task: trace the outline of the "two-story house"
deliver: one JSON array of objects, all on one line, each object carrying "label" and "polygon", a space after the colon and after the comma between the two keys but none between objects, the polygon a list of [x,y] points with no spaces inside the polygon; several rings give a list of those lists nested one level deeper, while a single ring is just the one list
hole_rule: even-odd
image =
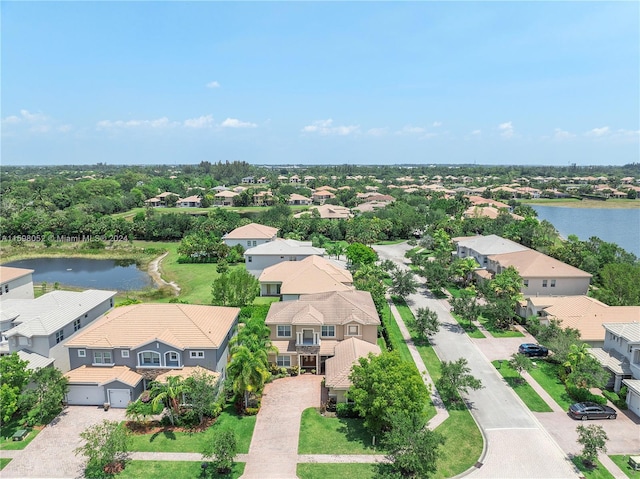
[{"label": "two-story house", "polygon": [[0,346],[7,353],[17,352],[22,359],[30,361],[29,368],[45,367],[52,364],[63,372],[69,370],[69,360],[64,345],[67,340],[113,307],[114,291],[88,290],[83,292],[53,291],[35,299],[14,299],[3,302],[0,327],[6,340]]},{"label": "two-story house", "polygon": [[34,295],[32,274],[35,270],[4,266],[0,266],[0,302],[10,299],[33,299]]},{"label": "two-story house", "polygon": [[179,207],[194,207],[198,208],[202,206],[201,198],[197,195],[193,195],[185,198],[182,198],[178,200],[177,205]]},{"label": "two-story house", "polygon": [[287,261],[300,261],[312,255],[324,256],[325,250],[321,248],[313,247],[311,242],[306,242],[288,239],[277,239],[274,241],[266,242],[246,250],[244,254],[246,269],[257,277],[259,277],[263,270],[276,264]]},{"label": "two-story house", "polygon": [[126,407],[129,401],[137,398],[150,382],[162,374],[171,371],[179,372],[184,368],[199,366],[208,370],[219,372],[224,380],[228,358],[228,344],[235,332],[240,308],[199,305],[173,304],[147,304],[143,303],[117,308],[94,323],[66,343],[71,369],[66,375],[69,381],[68,404],[99,405],[108,402],[114,407]]},{"label": "two-story house", "polygon": [[234,198],[235,198],[240,194],[232,191],[225,190],[215,194],[214,197],[214,204],[218,206],[233,206],[234,202]]},{"label": "two-story house", "polygon": [[266,318],[265,323],[271,330],[270,340],[278,352],[270,357],[270,361],[281,367],[291,367],[296,366],[309,371],[314,370],[321,375],[325,369],[325,362],[336,354],[336,345],[346,339],[353,338],[372,344],[377,344],[377,331],[380,321],[370,293],[363,291],[354,291],[332,292],[304,295],[297,300],[273,303]]},{"label": "two-story house", "polygon": [[338,266],[332,261],[320,256],[312,255],[298,262],[286,261],[266,268],[259,277],[261,296],[280,296],[283,301],[299,299],[300,295],[336,291],[349,291],[354,289],[352,274],[347,270]]},{"label": "two-story house", "polygon": [[309,205],[313,202],[312,201],[311,199],[302,195],[296,193],[292,193],[289,197],[288,202],[289,205]]},{"label": "two-story house", "polygon": [[236,228],[222,237],[222,241],[229,247],[240,245],[246,250],[253,247],[276,240],[278,231],[278,228],[263,225],[255,223],[251,223],[246,225]]},{"label": "two-story house", "polygon": [[606,323],[602,325],[606,331],[603,348],[592,348],[588,350],[600,363],[606,369],[612,374],[609,386],[613,386],[614,391],[619,392],[623,384],[628,388],[626,400],[629,409],[640,417],[640,321],[626,323]]},{"label": "two-story house", "polygon": [[492,255],[528,250],[529,248],[512,241],[496,235],[478,235],[469,237],[458,237],[451,239],[456,247],[456,255],[461,258],[473,257],[483,269],[488,267],[488,257]]}]

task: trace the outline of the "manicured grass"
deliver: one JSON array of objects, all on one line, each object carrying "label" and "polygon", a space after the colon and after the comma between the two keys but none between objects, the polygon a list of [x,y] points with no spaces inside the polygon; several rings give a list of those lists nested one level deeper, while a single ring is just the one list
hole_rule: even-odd
[{"label": "manicured grass", "polygon": [[20,424],[19,419],[13,419],[10,421],[2,424],[0,428],[0,449],[7,450],[22,450],[37,436],[41,429],[25,428],[29,431],[26,437],[21,441],[13,441],[12,437],[15,432],[20,429],[25,429]]},{"label": "manicured grass", "polygon": [[635,471],[628,465],[629,455],[611,455],[610,458],[629,478],[634,479],[640,479],[640,471]]},{"label": "manicured grass", "polygon": [[483,439],[477,426],[470,413],[467,409],[461,410],[449,410],[450,417],[434,430],[445,436],[445,445],[441,448],[442,454],[437,463],[437,471],[433,478],[438,479],[451,478],[467,470],[477,462],[482,452],[483,444]]},{"label": "manicured grass", "polygon": [[385,341],[384,337],[381,336],[377,338],[377,343],[379,347],[380,347],[382,351],[386,351],[387,349],[386,341]]},{"label": "manicured grass", "polygon": [[441,370],[440,361],[435,352],[432,346],[426,341],[422,340],[423,341],[416,342],[416,347],[428,371],[430,376],[434,382],[440,378],[441,374]]},{"label": "manicured grass", "polygon": [[381,452],[372,446],[372,437],[364,427],[362,419],[348,418],[338,418],[324,417],[314,408],[308,408],[302,413],[298,450],[298,454],[380,454]]},{"label": "manicured grass", "polygon": [[572,459],[573,464],[579,469],[583,476],[587,479],[615,479],[613,475],[597,460],[595,464],[596,466],[593,470],[586,467],[579,456],[574,456]]},{"label": "manicured grass", "polygon": [[483,316],[479,316],[478,320],[487,330],[494,338],[499,338],[525,337],[520,331],[514,330],[503,330],[492,327],[491,323]]},{"label": "manicured grass", "polygon": [[532,412],[552,412],[552,410],[538,394],[522,377],[517,371],[510,367],[507,360],[501,361],[493,361],[492,363],[510,386],[523,401]]},{"label": "manicured grass", "polygon": [[476,325],[467,321],[462,319],[461,317],[454,313],[451,313],[452,316],[456,321],[471,338],[478,338],[476,339],[486,338],[486,336],[478,329]]},{"label": "manicured grass", "polygon": [[376,245],[392,245],[404,243],[407,240],[401,239],[397,240],[392,240],[382,241],[374,243]]},{"label": "manicured grass", "polygon": [[391,312],[388,304],[385,304],[384,308],[382,321],[383,321],[388,334],[392,349],[398,352],[403,359],[413,364],[413,360],[400,330]]},{"label": "manicured grass", "polygon": [[279,302],[279,297],[263,297],[259,296],[254,299],[253,304],[256,305],[265,304],[269,304],[269,305],[275,302]]},{"label": "manicured grass", "polygon": [[212,426],[203,432],[184,432],[162,431],[154,434],[132,435],[130,451],[155,452],[201,452],[218,430],[229,429],[235,431],[238,448],[238,453],[248,453],[250,443],[257,416],[238,416],[235,412],[232,405],[228,405]]},{"label": "manicured grass", "polygon": [[202,462],[186,461],[149,461],[136,460],[128,462],[124,470],[116,476],[117,478],[128,479],[166,478],[179,479],[187,478],[236,479],[242,476],[245,467],[245,463],[234,463],[232,470],[229,474],[221,475],[217,474],[214,467],[210,465],[204,473],[201,466]]},{"label": "manicured grass", "polygon": [[297,476],[301,479],[340,479],[344,478],[355,479],[372,479],[378,476],[376,473],[378,468],[376,464],[358,463],[345,463],[341,464],[333,463],[299,463],[297,466]]},{"label": "manicured grass", "polygon": [[557,370],[561,366],[545,361],[540,360],[536,362],[537,367],[528,372],[562,408],[568,410],[569,406],[575,402],[568,395],[565,386],[559,378]]},{"label": "manicured grass", "polygon": [[0,470],[2,470],[5,466],[10,463],[12,459],[10,458],[0,458]]}]

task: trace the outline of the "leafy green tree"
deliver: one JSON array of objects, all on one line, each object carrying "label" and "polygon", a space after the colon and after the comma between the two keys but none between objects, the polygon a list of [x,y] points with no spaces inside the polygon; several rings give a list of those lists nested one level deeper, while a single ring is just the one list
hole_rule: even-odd
[{"label": "leafy green tree", "polygon": [[439,392],[445,401],[451,403],[459,402],[461,394],[465,394],[470,390],[477,390],[483,387],[481,381],[473,376],[465,358],[460,358],[456,361],[443,361],[441,364],[441,376],[436,385]]},{"label": "leafy green tree", "polygon": [[486,310],[489,312],[496,327],[505,329],[511,326],[515,312],[517,302],[521,296],[522,279],[518,272],[512,265],[508,267],[489,281],[488,287],[484,290],[488,293],[486,296],[488,303]]},{"label": "leafy green tree", "polygon": [[435,260],[437,261],[426,261],[419,263],[419,273],[424,279],[429,289],[435,292],[441,291],[446,285],[449,280],[450,273],[447,265],[441,261]]},{"label": "leafy green tree", "polygon": [[194,411],[199,417],[200,424],[203,423],[205,416],[214,417],[220,413],[220,407],[217,403],[218,395],[222,382],[205,369],[197,371],[185,380],[185,386],[187,399],[190,409]]},{"label": "leafy green tree", "polygon": [[594,291],[593,294],[596,298],[607,304],[614,306],[632,306],[636,305],[640,306],[640,280],[640,263],[636,264],[620,263],[605,264],[600,273],[600,281],[601,287]]},{"label": "leafy green tree", "polygon": [[29,362],[22,360],[16,352],[0,357],[0,384],[6,384],[12,388],[16,388],[19,392],[28,384],[31,373],[27,368]]},{"label": "leafy green tree", "polygon": [[231,471],[237,452],[237,440],[233,430],[225,429],[214,434],[211,442],[206,447],[202,454],[204,459],[211,459],[219,474],[227,474]]},{"label": "leafy green tree", "polygon": [[453,312],[464,320],[468,321],[470,326],[474,320],[475,320],[480,316],[481,308],[473,291],[468,293],[463,293],[460,297],[451,299],[450,303]]},{"label": "leafy green tree", "polygon": [[425,414],[425,405],[429,399],[429,394],[418,371],[413,364],[403,361],[397,352],[384,352],[377,356],[371,355],[365,358],[360,358],[357,364],[353,366],[350,378],[352,385],[347,396],[354,402],[354,408],[364,419],[364,424],[372,434],[378,435],[391,428],[390,416],[395,412],[402,411],[414,417],[424,420]]},{"label": "leafy green tree", "polygon": [[584,463],[591,466],[596,462],[599,453],[606,453],[606,443],[609,439],[604,429],[598,425],[589,425],[587,426],[579,425],[576,429],[578,436],[577,442],[582,445],[581,457]]},{"label": "leafy green tree", "polygon": [[398,269],[391,273],[392,281],[392,285],[390,289],[391,293],[397,296],[404,297],[417,292],[419,284],[414,277],[414,273],[410,270],[404,270]]},{"label": "leafy green tree", "polygon": [[153,381],[151,389],[152,404],[154,408],[159,404],[165,405],[167,416],[171,424],[174,425],[176,420],[180,414],[180,405],[183,399],[183,395],[188,391],[186,384],[179,376],[168,376],[166,382]]},{"label": "leafy green tree", "polygon": [[380,279],[384,276],[384,272],[374,265],[368,265],[357,270],[354,274],[354,287],[358,290],[370,292],[378,314],[380,317],[386,304],[385,293],[386,295],[386,288],[384,284]]},{"label": "leafy green tree", "polygon": [[429,308],[419,308],[416,312],[413,326],[419,337],[426,339],[430,336],[438,332],[440,326],[437,313]]},{"label": "leafy green tree", "polygon": [[231,356],[231,360],[228,367],[228,373],[232,383],[233,391],[237,394],[244,396],[244,404],[245,408],[249,408],[249,393],[257,394],[261,392],[270,374],[267,366],[268,362],[266,351],[251,351],[246,345],[239,345],[235,350]]},{"label": "leafy green tree", "polygon": [[572,345],[581,343],[579,330],[572,328],[562,328],[561,324],[558,320],[552,319],[547,326],[541,326],[537,337],[538,341],[549,349],[554,353],[550,359],[555,362],[562,364],[567,361],[569,352]]},{"label": "leafy green tree", "polygon": [[50,421],[62,411],[65,397],[68,390],[68,381],[59,369],[51,367],[40,368],[33,372],[30,378],[31,386],[25,389],[22,393],[19,399],[19,409],[27,413],[27,421],[30,425],[41,424],[46,424]]},{"label": "leafy green tree", "polygon": [[397,472],[403,477],[428,478],[437,471],[437,462],[441,455],[441,448],[445,443],[444,437],[440,434],[425,427],[423,422],[419,417],[411,416],[403,411],[395,411],[389,416],[390,430],[384,434],[383,445],[387,453],[387,457],[391,464],[392,472]]},{"label": "leafy green tree", "polygon": [[455,272],[456,276],[460,278],[462,283],[465,287],[470,283],[471,277],[472,272],[476,270],[479,266],[475,259],[472,257],[468,257],[464,258],[457,258],[452,262],[451,269]]},{"label": "leafy green tree", "polygon": [[241,307],[252,303],[259,292],[259,281],[253,275],[243,268],[237,268],[228,273],[222,274],[216,278],[212,284],[212,293],[213,299],[212,303],[216,305]]},{"label": "leafy green tree", "polygon": [[119,472],[118,466],[122,466],[129,458],[130,437],[125,427],[117,421],[102,420],[104,422],[87,427],[79,436],[86,442],[73,452],[77,455],[81,455],[87,458],[87,464],[85,470],[85,477],[93,479],[112,477],[114,472]]},{"label": "leafy green tree", "polygon": [[[514,353],[508,363],[511,368],[515,370],[520,374],[524,371],[528,371],[533,368],[533,364],[532,360],[528,357],[522,354],[518,353]],[[518,378],[518,382],[522,382],[523,380],[522,378]]]},{"label": "leafy green tree", "polygon": [[377,254],[372,248],[361,243],[351,243],[346,249],[346,256],[349,262],[356,267],[360,267],[360,266],[374,263],[377,259]]}]

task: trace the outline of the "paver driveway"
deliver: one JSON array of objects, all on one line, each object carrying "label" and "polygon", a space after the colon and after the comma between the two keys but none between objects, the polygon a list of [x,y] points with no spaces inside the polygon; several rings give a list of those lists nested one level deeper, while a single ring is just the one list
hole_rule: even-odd
[{"label": "paver driveway", "polygon": [[13,457],[12,461],[0,472],[2,479],[19,478],[78,478],[83,477],[84,458],[75,456],[73,451],[83,443],[79,434],[89,426],[100,422],[104,419],[115,421],[122,421],[125,417],[125,409],[111,409],[105,412],[102,407],[84,406],[68,406],[51,424],[44,428],[24,450],[14,451],[2,451],[2,457]]}]

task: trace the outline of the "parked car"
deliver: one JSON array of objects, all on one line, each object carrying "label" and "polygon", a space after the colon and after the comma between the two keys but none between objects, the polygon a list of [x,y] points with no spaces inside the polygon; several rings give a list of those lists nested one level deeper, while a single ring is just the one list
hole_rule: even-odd
[{"label": "parked car", "polygon": [[575,419],[585,420],[592,419],[616,419],[617,413],[614,409],[608,406],[599,404],[592,402],[582,402],[571,405],[568,412],[571,417]]},{"label": "parked car", "polygon": [[534,356],[541,357],[546,357],[548,354],[548,349],[545,347],[537,344],[529,343],[524,343],[519,346],[518,351],[519,353],[530,357]]}]

